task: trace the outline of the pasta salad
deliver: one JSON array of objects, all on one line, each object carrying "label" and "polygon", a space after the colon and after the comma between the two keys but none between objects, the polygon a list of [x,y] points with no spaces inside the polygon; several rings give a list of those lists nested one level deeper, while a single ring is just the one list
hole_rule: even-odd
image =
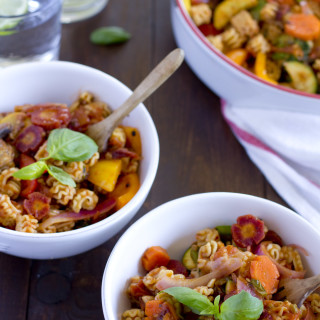
[{"label": "pasta salad", "polygon": [[206,38],[215,48],[223,53],[234,62],[252,72],[259,77],[273,84],[277,84],[308,93],[318,93],[320,78],[320,2],[315,0],[205,0],[182,0],[193,21]]},{"label": "pasta salad", "polygon": [[246,320],[264,319],[273,320],[288,319],[292,320],[305,319],[318,319],[320,315],[320,295],[316,293],[311,294],[300,308],[286,299],[277,298],[277,293],[281,292],[281,280],[288,278],[304,279],[305,271],[300,252],[307,254],[305,250],[295,245],[284,245],[280,236],[276,232],[269,230],[263,221],[252,215],[238,216],[236,223],[230,226],[225,225],[198,231],[195,236],[195,241],[188,247],[180,260],[173,259],[164,248],[157,246],[147,248],[140,259],[146,274],[132,277],[126,291],[131,303],[131,308],[123,312],[121,316],[123,320],[156,319],[176,320],[181,319],[225,319]]},{"label": "pasta salad", "polygon": [[102,120],[112,112],[105,102],[97,100],[90,92],[83,92],[75,102],[70,106],[60,103],[49,103],[33,105],[27,104],[15,106],[14,111],[1,114],[0,119],[0,227],[28,233],[53,233],[67,231],[83,227],[99,221],[119,210],[130,201],[140,187],[138,172],[141,155],[141,141],[140,134],[137,128],[119,125],[113,132],[109,140],[106,151],[99,153],[96,143],[85,134],[88,126]]}]

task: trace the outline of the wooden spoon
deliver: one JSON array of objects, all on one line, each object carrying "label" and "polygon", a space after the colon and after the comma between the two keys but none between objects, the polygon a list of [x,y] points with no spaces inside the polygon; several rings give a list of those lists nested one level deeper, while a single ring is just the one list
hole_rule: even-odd
[{"label": "wooden spoon", "polygon": [[133,109],[147,98],[171,76],[178,68],[184,60],[184,51],[178,47],[165,57],[149,74],[138,86],[133,92],[131,96],[118,108],[105,119],[97,123],[90,126],[89,127],[86,133],[89,136],[97,143],[100,153],[106,149],[108,140],[114,130],[120,123]]},{"label": "wooden spoon", "polygon": [[283,279],[280,283],[279,288],[283,287],[283,290],[276,294],[275,299],[281,299],[285,298],[292,303],[296,304],[300,308],[307,297],[318,288],[320,287],[320,274],[309,278],[301,279]]}]

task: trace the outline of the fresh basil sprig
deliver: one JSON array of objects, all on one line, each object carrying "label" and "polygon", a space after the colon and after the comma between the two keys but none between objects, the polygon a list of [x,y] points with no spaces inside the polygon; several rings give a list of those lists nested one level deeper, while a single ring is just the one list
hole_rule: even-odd
[{"label": "fresh basil sprig", "polygon": [[110,26],[108,27],[102,27],[95,30],[91,33],[90,38],[91,42],[95,44],[103,45],[107,45],[124,42],[130,39],[131,36],[130,33],[119,27],[114,26]]},{"label": "fresh basil sprig", "polygon": [[61,129],[56,129],[52,131],[49,136],[47,146],[47,150],[49,154],[46,159],[51,158],[67,162],[78,161],[83,161],[89,159],[98,149],[97,144],[90,138],[87,135],[65,128]]},{"label": "fresh basil sprig", "polygon": [[56,129],[51,132],[48,138],[47,148],[48,156],[40,160],[17,171],[12,175],[15,177],[24,180],[32,180],[38,178],[46,171],[52,176],[64,185],[75,187],[76,185],[71,176],[66,172],[60,168],[52,165],[48,165],[45,161],[51,158],[57,160],[61,160],[66,162],[79,161],[83,161],[89,159],[98,149],[98,147],[94,141],[84,134],[65,128],[61,129]]},{"label": "fresh basil sprig", "polygon": [[173,287],[163,290],[163,291],[171,295],[181,303],[189,307],[195,314],[204,315],[212,315],[219,320],[258,320],[263,310],[263,305],[262,301],[254,297],[245,291],[241,291],[240,293],[230,297],[219,306],[220,296],[216,297],[213,303],[205,296],[189,288],[183,287]]},{"label": "fresh basil sprig", "polygon": [[41,160],[37,162],[36,162],[25,167],[17,171],[12,175],[15,177],[24,180],[31,180],[39,178],[42,174],[46,171],[56,179],[63,184],[66,185],[70,186],[75,187],[76,185],[74,181],[70,175],[60,168],[57,167],[52,165],[47,165],[45,161]]},{"label": "fresh basil sprig", "polygon": [[12,175],[15,177],[24,180],[31,180],[39,178],[47,169],[47,164],[43,161],[39,161],[34,163],[33,163],[17,171]]}]

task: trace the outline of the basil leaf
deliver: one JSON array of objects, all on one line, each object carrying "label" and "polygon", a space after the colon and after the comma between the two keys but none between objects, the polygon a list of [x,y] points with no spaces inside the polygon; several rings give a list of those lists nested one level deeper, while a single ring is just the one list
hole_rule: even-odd
[{"label": "basil leaf", "polygon": [[51,158],[68,162],[77,161],[83,161],[88,159],[98,150],[98,146],[96,144],[91,138],[86,135],[69,129],[64,128],[62,129],[56,129],[51,132],[48,139],[47,148],[49,155],[47,158]]},{"label": "basil leaf", "polygon": [[70,175],[60,168],[55,166],[49,165],[48,168],[48,173],[60,182],[65,185],[76,187],[76,185],[74,181]]},{"label": "basil leaf", "polygon": [[232,296],[222,303],[221,307],[221,311],[219,315],[219,319],[224,320],[254,320],[258,319],[263,311],[263,302],[257,298],[253,297],[252,295],[245,291],[241,291],[239,294]]},{"label": "basil leaf", "polygon": [[43,161],[38,161],[23,168],[17,171],[12,176],[23,180],[33,180],[39,178],[44,172],[44,171],[48,169],[46,163]]},{"label": "basil leaf", "polygon": [[109,26],[111,27],[102,27],[95,30],[91,33],[90,38],[91,42],[95,44],[106,45],[125,42],[125,41],[129,40],[131,36],[130,33],[119,27],[113,26]]},{"label": "basil leaf", "polygon": [[162,291],[171,295],[177,300],[181,303],[187,306],[191,309],[193,313],[200,315],[209,315],[214,314],[214,306],[207,297],[189,288],[185,287],[171,287],[173,288],[168,288]]}]

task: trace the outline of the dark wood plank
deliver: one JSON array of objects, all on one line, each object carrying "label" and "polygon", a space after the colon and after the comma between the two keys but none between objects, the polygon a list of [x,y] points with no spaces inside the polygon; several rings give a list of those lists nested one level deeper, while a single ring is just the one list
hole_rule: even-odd
[{"label": "dark wood plank", "polygon": [[19,258],[0,253],[0,268],[1,272],[0,291],[0,308],[1,314],[0,318],[11,320],[26,320],[26,315],[28,303],[29,283],[31,260]]}]

